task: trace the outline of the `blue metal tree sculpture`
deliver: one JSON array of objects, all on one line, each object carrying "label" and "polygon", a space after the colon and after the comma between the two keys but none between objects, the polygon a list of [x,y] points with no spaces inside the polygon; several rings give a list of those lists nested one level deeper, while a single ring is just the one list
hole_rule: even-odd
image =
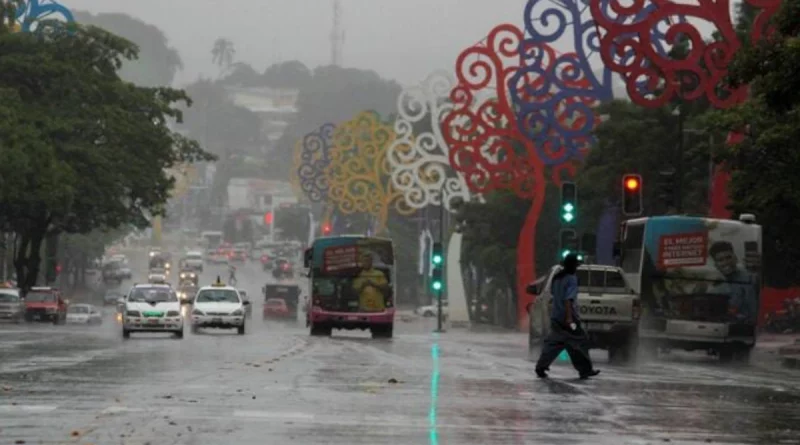
[{"label": "blue metal tree sculpture", "polygon": [[311,202],[322,202],[327,200],[329,185],[326,170],[331,160],[330,151],[333,146],[333,135],[337,125],[326,123],[316,130],[304,136],[301,143],[300,165],[297,171],[301,188]]},{"label": "blue metal tree sculpture", "polygon": [[41,23],[45,21],[57,20],[69,23],[74,22],[74,18],[69,9],[53,0],[28,0],[23,2],[21,7],[17,11],[17,22],[20,24],[22,32],[27,32],[36,31]]}]

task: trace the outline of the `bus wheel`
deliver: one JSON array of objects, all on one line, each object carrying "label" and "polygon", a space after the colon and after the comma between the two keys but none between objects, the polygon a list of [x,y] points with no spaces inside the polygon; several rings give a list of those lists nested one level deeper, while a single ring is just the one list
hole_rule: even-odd
[{"label": "bus wheel", "polygon": [[331,336],[332,332],[332,328],[329,326],[320,325],[312,324],[310,330],[310,336]]},{"label": "bus wheel", "polygon": [[372,338],[392,338],[393,334],[393,323],[388,325],[377,325],[370,328],[371,330]]}]

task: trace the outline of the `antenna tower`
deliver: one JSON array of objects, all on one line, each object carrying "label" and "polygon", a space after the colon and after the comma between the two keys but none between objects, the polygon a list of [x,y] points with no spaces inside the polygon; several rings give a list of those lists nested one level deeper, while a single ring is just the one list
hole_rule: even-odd
[{"label": "antenna tower", "polygon": [[331,38],[331,64],[335,66],[340,66],[342,57],[342,49],[344,42],[345,35],[344,30],[342,27],[342,11],[341,0],[334,0],[333,5],[333,25],[330,40]]}]

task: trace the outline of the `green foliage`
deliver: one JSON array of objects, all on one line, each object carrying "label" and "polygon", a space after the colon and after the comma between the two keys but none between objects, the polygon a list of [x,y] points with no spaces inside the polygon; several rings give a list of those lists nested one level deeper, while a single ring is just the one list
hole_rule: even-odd
[{"label": "green foliage", "polygon": [[303,89],[310,85],[312,81],[312,72],[301,62],[294,60],[272,65],[268,67],[262,77],[262,85],[268,87],[274,88],[297,89]]},{"label": "green foliage", "polygon": [[718,145],[716,154],[719,160],[726,162],[733,172],[729,190],[733,212],[738,213],[755,213],[764,228],[764,251],[769,267],[765,269],[765,281],[770,285],[783,286],[799,283],[792,267],[800,258],[800,237],[792,226],[800,215],[800,180],[796,168],[800,163],[800,153],[797,149],[797,143],[800,139],[800,0],[784,0],[781,9],[774,18],[775,32],[766,40],[737,52],[730,69],[728,82],[733,86],[750,84],[751,96],[744,104],[731,109],[710,113],[706,118],[706,123],[719,131],[740,131],[745,139],[736,145]]},{"label": "green foliage", "polygon": [[309,132],[314,130],[326,123],[340,123],[351,119],[363,110],[373,110],[382,116],[389,117],[395,112],[397,98],[400,92],[400,86],[394,82],[385,80],[372,71],[327,66],[318,68],[314,72],[309,84],[301,89],[297,104],[298,112],[295,122],[288,127],[276,147],[270,159],[269,173],[271,178],[288,180],[293,160],[293,151],[297,140]]},{"label": "green foliage", "polygon": [[212,60],[220,69],[220,75],[221,75],[230,70],[234,60],[236,52],[234,45],[230,40],[221,37],[216,39],[211,50]]},{"label": "green foliage", "polygon": [[45,235],[59,232],[86,233],[99,228],[116,228],[125,225],[146,226],[151,215],[161,213],[174,181],[164,170],[181,163],[213,159],[194,142],[171,131],[168,126],[171,121],[181,121],[182,115],[174,103],[190,101],[184,92],[172,89],[140,87],[120,80],[118,72],[124,61],[135,59],[137,47],[128,41],[95,27],[76,26],[73,33],[66,34],[55,28],[37,34],[19,33],[0,36],[0,105],[0,157],[0,224],[18,235],[15,263],[20,282],[28,287],[34,284],[38,273],[40,249]]},{"label": "green foliage", "polygon": [[[677,168],[678,126],[678,116],[673,114],[673,108],[645,109],[625,101],[614,101],[602,106],[598,112],[609,117],[595,131],[598,142],[587,157],[577,176],[579,203],[579,226],[586,230],[593,231],[607,206],[619,206],[622,195],[622,178],[625,173],[642,174],[645,216],[667,213],[658,195],[659,172]],[[708,139],[716,137],[719,141],[723,136],[703,130],[696,122],[696,115],[702,111],[685,106],[681,108],[684,113],[684,212],[694,214],[705,214],[707,209],[710,150]]]},{"label": "green foliage", "polygon": [[159,28],[123,13],[102,13],[95,15],[82,11],[75,11],[74,16],[76,21],[83,24],[97,26],[107,30],[134,43],[138,48],[138,58],[123,61],[120,77],[125,80],[143,86],[153,87],[171,85],[178,70],[182,68],[182,61],[177,50],[169,46],[167,38]]},{"label": "green foliage", "polygon": [[495,278],[504,283],[508,288],[513,288],[516,268],[516,251],[519,234],[530,206],[530,202],[522,199],[507,191],[500,191],[488,194],[485,198],[485,203],[475,202],[464,203],[458,211],[457,217],[461,224],[463,236],[462,263],[480,268],[485,276]]}]

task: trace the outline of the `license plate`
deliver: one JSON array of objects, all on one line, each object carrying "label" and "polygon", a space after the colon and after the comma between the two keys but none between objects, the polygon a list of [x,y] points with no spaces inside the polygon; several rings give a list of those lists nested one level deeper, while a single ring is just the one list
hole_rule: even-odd
[{"label": "license plate", "polygon": [[216,323],[220,323],[222,322],[222,318],[214,318],[213,317],[212,322]]}]

